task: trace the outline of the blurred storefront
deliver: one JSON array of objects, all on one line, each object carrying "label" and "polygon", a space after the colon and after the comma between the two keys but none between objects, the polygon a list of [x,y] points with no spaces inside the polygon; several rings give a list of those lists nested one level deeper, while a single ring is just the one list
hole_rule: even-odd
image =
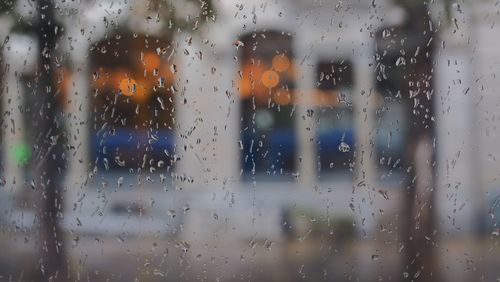
[{"label": "blurred storefront", "polygon": [[[332,235],[340,243],[355,238],[376,238],[396,231],[410,165],[404,162],[405,148],[411,143],[408,122],[422,104],[407,107],[398,92],[409,79],[402,76],[405,65],[420,64],[431,69],[433,84],[426,95],[433,96],[435,116],[429,117],[428,122],[435,126],[439,151],[435,160],[422,158],[422,163],[435,162],[432,173],[436,178],[437,225],[441,236],[459,235],[486,227],[477,224],[493,194],[498,192],[496,145],[500,137],[496,130],[496,108],[500,102],[496,96],[497,40],[488,33],[497,28],[498,17],[477,21],[491,14],[487,2],[452,8],[452,21],[447,24],[441,2],[431,4],[437,37],[428,36],[421,46],[436,45],[433,54],[404,54],[403,42],[412,40],[401,30],[405,13],[388,1],[322,1],[290,1],[214,1],[215,16],[199,22],[190,18],[189,5],[176,4],[188,26],[171,28],[168,19],[138,1],[114,3],[104,10],[99,5],[62,3],[65,9],[76,11],[72,17],[64,17],[66,35],[60,44],[66,62],[59,77],[68,133],[64,225],[71,232],[86,234],[163,234],[185,240],[193,252],[211,252],[220,245],[259,242],[271,248],[273,242],[290,243],[289,237]],[[38,49],[31,36],[11,34],[3,49],[2,112],[9,113],[2,126],[3,191],[2,204],[6,221],[29,227],[35,219],[29,203],[30,168],[22,163],[27,154],[20,144],[30,145],[29,135],[30,121],[23,116],[22,105],[29,102],[29,81]],[[377,260],[359,261],[360,267],[373,268]],[[425,62],[425,56],[432,56],[434,60]]]}]

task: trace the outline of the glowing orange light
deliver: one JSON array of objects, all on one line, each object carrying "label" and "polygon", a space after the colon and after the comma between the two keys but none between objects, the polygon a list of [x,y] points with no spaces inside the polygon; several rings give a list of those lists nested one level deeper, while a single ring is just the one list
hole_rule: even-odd
[{"label": "glowing orange light", "polygon": [[282,105],[286,105],[290,104],[292,100],[292,96],[291,92],[285,89],[281,89],[279,90],[274,92],[273,95],[273,99],[277,104]]},{"label": "glowing orange light", "polygon": [[252,82],[250,78],[246,76],[245,76],[241,78],[239,84],[239,88],[242,98],[246,98],[250,96],[252,91]]},{"label": "glowing orange light", "polygon": [[116,89],[120,90],[120,87],[119,87],[123,79],[127,79],[130,78],[129,71],[130,70],[122,68],[119,68],[115,69],[111,69],[109,73],[109,77],[110,83],[114,89]]},{"label": "glowing orange light", "polygon": [[153,52],[148,52],[143,55],[143,60],[145,69],[152,72],[155,69],[159,69],[161,64],[161,62],[160,57]]},{"label": "glowing orange light", "polygon": [[279,77],[278,73],[272,70],[269,70],[264,72],[261,78],[262,80],[263,85],[269,88],[272,88],[278,85],[280,80]]},{"label": "glowing orange light", "polygon": [[151,93],[151,92],[146,89],[148,86],[147,82],[143,80],[139,80],[136,85],[136,91],[132,98],[136,103],[144,103],[148,101],[150,97]]},{"label": "glowing orange light", "polygon": [[278,72],[284,72],[288,70],[290,66],[290,61],[288,57],[286,55],[282,54],[283,55],[277,55],[273,57],[272,61],[272,65],[275,71],[276,70]]},{"label": "glowing orange light", "polygon": [[324,91],[326,90],[320,90],[318,89],[312,93],[314,98],[314,105],[319,106],[331,106],[336,107],[340,105],[339,101],[338,100],[338,92],[334,90]]},{"label": "glowing orange light", "polygon": [[262,92],[267,94],[268,90],[260,83],[255,83],[256,79],[260,78],[264,70],[263,66],[254,64],[247,62],[243,67],[241,72],[241,76],[239,82],[239,88],[240,94],[242,98],[248,98],[254,93],[257,95]]},{"label": "glowing orange light", "polygon": [[73,81],[72,78],[72,73],[66,68],[62,68],[57,71],[57,77],[54,78],[57,86],[57,90],[60,91],[58,98],[63,106],[65,111],[66,109],[67,111],[69,104],[69,96],[71,95],[70,90],[71,92],[71,85]]},{"label": "glowing orange light", "polygon": [[69,71],[65,70],[63,70],[62,69],[60,78],[63,79],[58,83],[60,83],[59,86],[58,86],[61,91],[62,95],[66,97],[69,93],[72,81],[72,75]]},{"label": "glowing orange light", "polygon": [[130,78],[124,78],[126,79],[122,79],[119,85],[119,88],[122,94],[126,96],[132,96],[137,93],[138,87],[137,83],[134,79]]}]

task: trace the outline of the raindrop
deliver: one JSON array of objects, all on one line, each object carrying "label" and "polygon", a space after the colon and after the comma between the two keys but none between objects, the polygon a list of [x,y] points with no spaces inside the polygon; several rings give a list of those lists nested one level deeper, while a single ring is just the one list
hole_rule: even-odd
[{"label": "raindrop", "polygon": [[119,243],[124,243],[125,240],[120,236],[118,235],[117,234],[116,238]]},{"label": "raindrop", "polygon": [[355,211],[355,207],[353,203],[349,203],[349,207],[354,213]]},{"label": "raindrop", "polygon": [[165,78],[161,77],[159,78],[158,79],[158,87],[160,88],[164,88],[165,86],[165,80],[166,82]]},{"label": "raindrop", "polygon": [[93,75],[93,80],[96,81],[100,78],[100,74],[98,72],[94,72]]},{"label": "raindrop", "polygon": [[338,148],[339,151],[343,153],[345,153],[349,152],[351,148],[350,148],[349,144],[345,143],[346,142],[341,142]]},{"label": "raindrop", "polygon": [[168,216],[173,219],[174,218],[176,217],[176,213],[175,210],[169,209],[167,212]]},{"label": "raindrop", "polygon": [[157,97],[157,100],[160,104],[161,109],[164,110],[166,109],[163,99],[161,97]]},{"label": "raindrop", "polygon": [[35,179],[31,179],[30,184],[31,189],[34,190],[35,190],[36,184],[34,180]]},{"label": "raindrop", "polygon": [[403,57],[399,57],[396,62],[396,66],[404,66],[406,65],[406,61]]},{"label": "raindrop", "polygon": [[388,192],[385,190],[379,190],[379,194],[383,199],[387,200],[389,199]]},{"label": "raindrop", "polygon": [[174,64],[173,63],[170,67],[170,70],[174,75],[177,71],[177,66]]},{"label": "raindrop", "polygon": [[233,44],[236,48],[237,49],[244,46],[244,43],[243,42],[239,40],[235,40],[233,43]]}]

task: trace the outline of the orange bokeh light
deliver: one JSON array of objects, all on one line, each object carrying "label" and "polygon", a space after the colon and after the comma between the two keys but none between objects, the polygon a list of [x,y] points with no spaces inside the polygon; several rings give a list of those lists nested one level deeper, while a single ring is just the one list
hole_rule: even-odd
[{"label": "orange bokeh light", "polygon": [[281,55],[277,55],[273,57],[272,61],[272,65],[275,71],[276,70],[278,72],[283,72],[287,71],[290,67],[290,63],[291,64],[289,59],[286,55],[282,54]]},{"label": "orange bokeh light", "polygon": [[138,90],[138,86],[136,81],[134,79],[130,78],[126,78],[121,80],[119,85],[119,89],[123,95],[128,96],[132,96],[136,94]]},{"label": "orange bokeh light", "polygon": [[148,71],[152,71],[155,69],[159,69],[161,64],[161,62],[160,57],[153,52],[146,52],[148,53],[144,53],[143,58],[144,68]]},{"label": "orange bokeh light", "polygon": [[260,83],[256,83],[256,80],[259,79],[264,71],[264,67],[250,63],[246,63],[243,68],[241,72],[241,77],[239,81],[239,88],[240,94],[242,98],[248,98],[254,93],[266,92],[266,89]]},{"label": "orange bokeh light", "polygon": [[268,70],[263,73],[261,78],[262,80],[262,84],[267,87],[270,88],[272,88],[278,85],[280,80],[279,76],[277,72],[272,70]]},{"label": "orange bokeh light", "polygon": [[151,92],[146,89],[148,85],[148,83],[147,82],[143,80],[139,80],[136,85],[136,91],[132,98],[136,103],[144,103],[148,101],[151,94]]},{"label": "orange bokeh light", "polygon": [[239,89],[242,97],[245,98],[249,97],[251,95],[252,89],[252,81],[249,77],[245,76],[243,76],[240,80],[239,85]]},{"label": "orange bokeh light", "polygon": [[280,105],[287,105],[291,103],[292,101],[292,94],[289,90],[285,89],[280,89],[276,91],[274,91],[272,96],[274,101],[275,102]]}]

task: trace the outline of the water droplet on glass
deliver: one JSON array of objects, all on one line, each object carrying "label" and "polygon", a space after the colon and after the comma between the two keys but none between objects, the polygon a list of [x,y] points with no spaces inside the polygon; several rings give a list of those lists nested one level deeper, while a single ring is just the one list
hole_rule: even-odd
[{"label": "water droplet on glass", "polygon": [[175,210],[169,209],[167,213],[170,218],[174,218],[176,217],[176,213]]},{"label": "water droplet on glass", "polygon": [[402,66],[406,65],[406,61],[403,57],[399,57],[396,62],[396,66]]},{"label": "water droplet on glass", "polygon": [[379,195],[386,200],[387,200],[389,199],[388,192],[385,190],[379,190]]},{"label": "water droplet on glass", "polygon": [[340,152],[346,153],[350,151],[350,147],[349,144],[345,143],[346,142],[341,142],[338,148]]}]

